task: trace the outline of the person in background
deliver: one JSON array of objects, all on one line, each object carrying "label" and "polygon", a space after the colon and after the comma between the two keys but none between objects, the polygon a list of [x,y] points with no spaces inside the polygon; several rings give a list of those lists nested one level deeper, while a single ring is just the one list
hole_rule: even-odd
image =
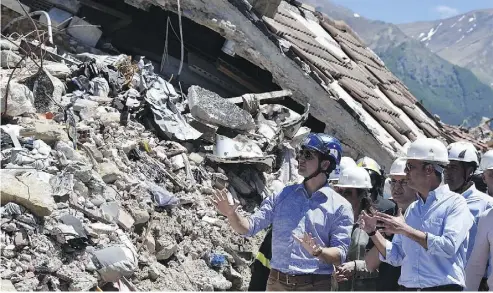
[{"label": "person in background", "polygon": [[[380,213],[372,215],[362,212],[359,221],[362,229],[368,233],[379,252],[380,260],[395,266],[401,266],[401,274],[398,282],[402,290],[409,291],[462,291],[465,286],[465,269],[469,230],[472,226],[474,220],[469,210],[465,199],[450,190],[447,184],[441,184],[443,167],[449,163],[447,149],[443,143],[436,139],[422,138],[411,143],[407,151],[406,163],[407,185],[417,191],[418,199],[409,206],[404,217],[400,208],[396,217]],[[390,233],[394,234],[392,241],[387,241],[382,233]],[[377,225],[383,228],[377,231]]]},{"label": "person in background", "polygon": [[[346,262],[336,268],[336,279],[338,282],[338,291],[374,291],[376,287],[375,281],[378,273],[371,274],[366,268],[364,260],[369,237],[365,232],[360,229],[358,224],[354,224],[351,236],[351,242],[347,256]],[[358,167],[345,168],[340,175],[339,182],[335,187],[339,188],[341,195],[350,202],[354,213],[354,218],[358,218],[359,214],[364,210],[370,213],[376,212],[372,207],[372,203],[369,192],[372,187],[370,177],[368,173],[364,168]]]},{"label": "person in background", "polygon": [[471,179],[473,174],[479,166],[479,159],[480,155],[472,143],[466,142],[457,142],[449,144],[448,149],[448,157],[450,162],[445,169],[445,182],[449,187],[451,191],[461,194],[466,200],[470,211],[474,218],[474,222],[471,228],[469,236],[469,243],[466,258],[468,260],[474,246],[474,242],[477,230],[477,226],[479,219],[479,215],[489,208],[493,207],[493,198],[477,190],[474,183]]},{"label": "person in background", "polygon": [[231,205],[227,198],[227,191],[223,190],[215,193],[215,204],[218,211],[227,217],[229,223],[236,232],[249,238],[272,224],[272,257],[270,263],[271,268],[266,291],[331,291],[333,267],[345,261],[350,240],[350,235],[354,220],[350,203],[328,186],[328,176],[340,162],[342,151],[340,143],[337,139],[325,134],[310,133],[303,141],[298,155],[299,167],[298,173],[305,178],[303,183],[287,186],[278,194],[268,197],[263,201],[259,210],[249,217],[242,217],[238,211],[238,205]]},{"label": "person in background", "polygon": [[483,180],[484,182],[487,186],[487,194],[491,197],[493,197],[493,150],[489,150],[483,154],[481,161],[480,168],[483,172]]},{"label": "person in background", "polygon": [[383,170],[377,162],[373,159],[369,157],[364,157],[357,161],[357,165],[366,169],[370,176],[372,185],[372,189],[370,190],[371,196],[372,201],[374,206],[378,211],[386,213],[390,215],[395,215],[397,211],[396,208],[396,204],[388,199],[384,199],[383,194],[383,187],[385,179],[383,172]]},{"label": "person in background", "polygon": [[[412,202],[416,201],[416,191],[410,188],[407,183],[405,168],[407,160],[402,157],[395,160],[391,166],[389,174],[390,192],[392,200],[397,203],[398,208],[404,213]],[[369,272],[379,271],[376,288],[376,291],[398,291],[399,289],[398,280],[401,273],[401,267],[397,266],[395,267],[387,263],[380,261],[377,248],[376,248],[371,241],[367,247],[369,250],[365,258],[366,266]],[[391,241],[394,235],[390,232],[388,235],[384,235],[387,240]]]},{"label": "person in background", "polygon": [[487,284],[484,286],[484,276],[487,271],[488,263],[488,259],[493,259],[493,208],[481,214],[475,241],[475,245],[466,267],[466,291],[489,291],[489,288],[493,288],[493,276],[490,271],[487,280]]}]

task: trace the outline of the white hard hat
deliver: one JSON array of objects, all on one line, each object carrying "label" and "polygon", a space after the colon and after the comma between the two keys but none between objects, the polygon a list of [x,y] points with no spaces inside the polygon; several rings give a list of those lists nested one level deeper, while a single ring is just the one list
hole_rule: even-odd
[{"label": "white hard hat", "polygon": [[448,157],[450,161],[473,162],[478,166],[479,164],[479,158],[480,154],[477,150],[472,143],[463,141],[459,141],[461,142],[456,142],[452,143],[447,147],[448,151]]},{"label": "white hard hat", "polygon": [[331,181],[338,180],[341,173],[344,169],[351,167],[355,167],[357,166],[356,163],[351,157],[350,157],[345,156],[341,157],[340,165],[336,167],[336,168],[329,176],[329,181]]},{"label": "white hard hat", "polygon": [[368,172],[364,168],[355,166],[357,167],[350,167],[343,170],[340,175],[339,179],[338,184],[334,185],[337,187],[346,188],[350,188],[371,189],[372,187],[371,180]]},{"label": "white hard hat", "polygon": [[448,156],[448,152],[446,147],[443,143],[436,139],[430,138],[421,138],[411,143],[407,151],[406,161],[411,159],[430,162],[446,165],[449,163]]},{"label": "white hard hat", "polygon": [[389,175],[400,175],[405,176],[406,174],[405,170],[407,161],[407,159],[403,157],[400,157],[396,159],[391,166],[390,170]]},{"label": "white hard hat", "polygon": [[480,165],[480,169],[484,171],[485,170],[489,170],[493,169],[493,150],[491,150],[484,153],[481,159]]}]

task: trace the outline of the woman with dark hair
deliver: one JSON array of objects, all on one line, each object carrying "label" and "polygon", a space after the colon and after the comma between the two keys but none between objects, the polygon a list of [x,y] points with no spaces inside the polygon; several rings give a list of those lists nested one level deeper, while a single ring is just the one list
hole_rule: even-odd
[{"label": "woman with dark hair", "polygon": [[[369,240],[369,236],[355,224],[352,231],[351,238],[351,242],[345,263],[337,267],[335,276],[338,283],[338,291],[374,291],[376,287],[376,279],[378,272],[371,273],[366,268],[365,260],[366,248]],[[372,204],[371,196],[369,191],[372,187],[370,177],[367,171],[361,167],[354,167],[345,169],[341,172],[338,184],[335,186],[343,197],[351,203],[355,219],[363,211],[372,214],[376,211]]]}]

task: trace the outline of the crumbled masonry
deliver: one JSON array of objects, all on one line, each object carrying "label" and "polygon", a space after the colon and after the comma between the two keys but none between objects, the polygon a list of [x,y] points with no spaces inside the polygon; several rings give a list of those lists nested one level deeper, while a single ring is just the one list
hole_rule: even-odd
[{"label": "crumbled masonry", "polygon": [[[1,256],[0,273],[3,288],[14,288],[19,291],[93,290],[97,286],[128,286],[140,291],[159,290],[246,290],[250,276],[249,268],[263,235],[250,239],[243,238],[231,230],[225,218],[217,213],[210,200],[215,188],[227,188],[232,201],[240,201],[245,211],[252,212],[262,199],[284,185],[297,180],[296,166],[290,160],[292,145],[308,132],[301,115],[287,112],[279,116],[274,109],[284,109],[279,105],[262,105],[256,116],[241,107],[242,99],[231,102],[212,92],[196,86],[188,90],[188,97],[156,74],[151,63],[147,63],[129,80],[109,76],[124,76],[119,70],[84,56],[72,66],[48,61],[46,68],[38,69],[32,59],[25,57],[24,72],[14,73],[11,82],[3,81],[14,69],[2,69],[2,111],[5,123],[1,126],[1,174],[3,182],[1,193]],[[243,98],[253,101],[290,93],[250,94]],[[218,266],[210,262],[212,255],[224,257],[224,263]],[[93,65],[99,69],[99,73],[83,69]],[[7,99],[3,95],[7,86],[11,87]],[[247,141],[248,147],[237,149]]]}]

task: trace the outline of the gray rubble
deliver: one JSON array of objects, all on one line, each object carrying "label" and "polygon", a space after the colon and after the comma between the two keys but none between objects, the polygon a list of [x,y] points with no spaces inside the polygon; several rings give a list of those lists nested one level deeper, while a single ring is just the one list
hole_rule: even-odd
[{"label": "gray rubble", "polygon": [[[291,144],[292,132],[297,132],[304,116],[293,112],[284,119],[265,106],[256,116],[212,92],[196,86],[184,90],[188,95],[155,73],[151,65],[144,60],[129,84],[124,81],[122,73],[108,66],[107,60],[122,60],[117,56],[102,56],[87,54],[71,66],[55,62],[47,62],[44,68],[13,76],[7,98],[6,120],[2,127],[1,176],[3,180],[0,237],[2,290],[33,291],[93,291],[96,287],[111,284],[144,291],[223,290],[247,290],[250,274],[249,266],[263,238],[263,233],[248,240],[233,232],[227,223],[227,219],[217,213],[211,201],[215,189],[228,188],[230,201],[240,201],[246,213],[253,212],[262,199],[297,179]],[[220,268],[211,264],[210,255],[222,255],[227,260]],[[2,108],[7,82],[2,81]],[[248,99],[254,100],[263,97],[248,93]],[[3,78],[12,69],[1,69]],[[287,139],[283,134],[284,128],[291,134]],[[93,73],[94,67],[105,74]],[[2,48],[11,46],[2,41]]]}]

